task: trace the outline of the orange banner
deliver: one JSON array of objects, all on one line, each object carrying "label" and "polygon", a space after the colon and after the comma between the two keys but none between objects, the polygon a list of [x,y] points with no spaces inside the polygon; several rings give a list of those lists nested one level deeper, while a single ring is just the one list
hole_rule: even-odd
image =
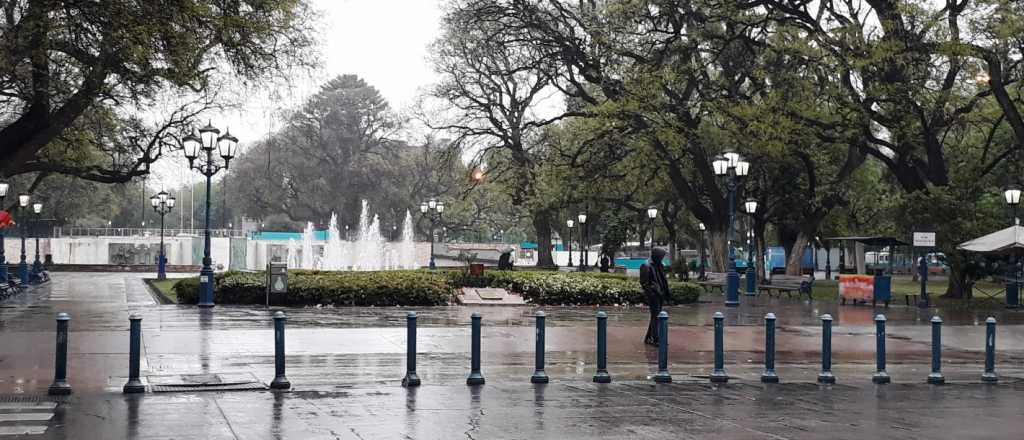
[{"label": "orange banner", "polygon": [[874,275],[840,275],[838,284],[839,288],[839,294],[841,298],[860,300],[865,300],[869,301],[873,299],[874,293]]}]

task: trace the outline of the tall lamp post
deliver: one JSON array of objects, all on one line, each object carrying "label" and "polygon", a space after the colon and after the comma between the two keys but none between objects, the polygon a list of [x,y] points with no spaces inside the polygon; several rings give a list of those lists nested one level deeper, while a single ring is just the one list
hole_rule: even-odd
[{"label": "tall lamp post", "polygon": [[650,247],[652,251],[655,245],[655,230],[654,221],[658,214],[658,210],[655,206],[651,206],[647,208],[646,213],[649,220],[649,226],[651,233],[651,245]]},{"label": "tall lamp post", "polygon": [[428,215],[431,223],[430,234],[430,241],[431,245],[430,252],[429,269],[435,270],[436,266],[434,246],[435,240],[434,235],[437,221],[440,221],[445,207],[443,203],[436,200],[436,198],[431,198],[429,201],[421,203],[420,208],[421,214]]},{"label": "tall lamp post", "polygon": [[734,152],[727,152],[716,157],[712,163],[714,175],[725,178],[728,191],[729,212],[727,237],[729,254],[729,265],[726,279],[727,283],[725,306],[734,307],[739,306],[739,276],[736,269],[736,260],[735,249],[732,243],[735,223],[735,205],[736,191],[742,179],[748,174],[750,164],[741,158],[739,154]]},{"label": "tall lamp post", "polygon": [[753,296],[757,294],[757,281],[756,260],[757,250],[756,235],[753,227],[754,221],[753,216],[755,215],[758,205],[757,199],[749,198],[744,202],[744,207],[747,214],[751,216],[750,223],[750,243],[748,259],[748,266],[746,272],[746,295]]},{"label": "tall lamp post", "polygon": [[579,224],[580,259],[579,264],[579,271],[586,271],[586,266],[588,263],[588,250],[587,248],[589,244],[587,241],[589,237],[588,230],[586,222],[588,217],[586,213],[580,213],[577,217]]},{"label": "tall lamp post", "polygon": [[[1012,255],[1012,262],[1013,272],[1012,282],[1007,283],[1006,290],[1006,302],[1008,308],[1017,308],[1020,304],[1020,300],[1021,270],[1019,266],[1019,255],[1015,251]],[[1004,192],[1004,197],[1007,204],[1011,206],[1013,215],[1012,224],[1017,226],[1020,223],[1016,213],[1017,206],[1020,202],[1021,194],[1021,190],[1019,186],[1015,185],[1009,185]],[[925,263],[922,263],[922,276],[926,276],[927,272],[927,267]]]},{"label": "tall lamp post", "polygon": [[700,233],[699,266],[699,280],[706,280],[705,265],[706,267],[705,248],[705,237],[706,225],[701,221],[698,225],[698,229]]},{"label": "tall lamp post", "polygon": [[[21,245],[20,256],[20,260],[18,268],[18,276],[20,280],[20,284],[27,284],[29,281],[29,268],[27,263],[25,242],[26,230],[26,222],[20,226],[20,239]],[[24,213],[25,209],[30,204],[31,196],[23,193],[18,195],[19,207],[19,217]]]},{"label": "tall lamp post", "polygon": [[[7,263],[5,258],[4,229],[0,228],[0,282],[8,282],[8,270]],[[9,184],[6,182],[0,182],[0,209],[4,209],[4,204],[9,188]]]},{"label": "tall lamp post", "polygon": [[[206,179],[205,221],[204,234],[204,256],[200,273],[199,307],[214,307],[213,294],[214,281],[211,254],[210,218],[211,208],[212,177],[222,169],[226,170],[235,154],[238,140],[227,131],[224,135],[220,135],[220,130],[214,127],[209,123],[198,130],[198,135],[194,133],[187,135],[183,140],[184,153],[189,163],[189,167],[200,172]],[[215,160],[213,154],[216,148],[223,162],[222,166]]]},{"label": "tall lamp post", "polygon": [[566,223],[568,230],[568,236],[566,242],[567,249],[568,255],[568,262],[567,266],[571,268],[574,264],[573,265],[571,246],[571,239],[572,229],[575,223],[573,219],[568,219]]},{"label": "tall lamp post", "polygon": [[40,240],[38,226],[40,219],[40,215],[43,207],[42,203],[37,202],[32,204],[33,219],[33,223],[29,231],[34,235],[35,254],[31,269],[30,279],[35,282],[41,282],[42,279],[41,274],[43,271],[42,263],[40,259],[40,255],[39,240]]},{"label": "tall lamp post", "polygon": [[151,197],[150,202],[153,209],[160,216],[160,243],[158,257],[158,279],[162,280],[166,279],[166,259],[164,239],[165,216],[171,212],[175,205],[176,199],[164,191],[161,192]]}]

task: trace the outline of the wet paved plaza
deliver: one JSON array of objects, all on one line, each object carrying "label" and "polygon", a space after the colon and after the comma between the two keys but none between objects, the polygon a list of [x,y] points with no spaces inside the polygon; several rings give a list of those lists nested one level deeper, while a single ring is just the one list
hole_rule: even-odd
[{"label": "wet paved plaza", "polygon": [[[419,374],[425,386],[411,391],[397,386],[405,369],[405,308],[326,308],[286,309],[288,372],[294,391],[282,394],[259,391],[178,393],[123,397],[119,392],[127,374],[128,315],[143,315],[143,377],[192,373],[251,374],[268,382],[273,376],[272,312],[260,307],[217,307],[212,310],[156,304],[138,274],[54,274],[53,282],[0,303],[0,436],[21,434],[34,438],[697,438],[714,434],[727,438],[817,438],[826,431],[838,438],[1010,438],[1024,429],[1024,326],[1024,312],[952,312],[894,306],[888,309],[762,298],[746,301],[739,309],[726,309],[717,302],[670,308],[670,368],[677,383],[655,387],[647,380],[656,370],[657,352],[640,343],[648,315],[643,307],[601,308],[609,314],[609,369],[616,382],[607,386],[589,383],[595,368],[595,307],[547,307],[547,386],[529,385],[534,353],[533,307],[444,307],[419,309]],[[59,311],[72,314],[69,371],[75,395],[55,406],[42,396],[53,378],[54,317]],[[778,315],[778,371],[784,384],[767,387],[758,383],[763,355],[762,317],[769,311]],[[825,389],[814,383],[820,357],[820,318],[824,312],[836,317],[833,342],[839,384]],[[712,360],[711,315],[718,310],[726,314],[726,367],[733,381],[717,389],[706,383]],[[483,371],[488,384],[478,390],[464,385],[469,363],[469,315],[476,310],[483,314]],[[924,385],[930,353],[930,315],[944,316],[944,371],[951,384],[937,388]],[[874,386],[870,381],[875,354],[873,316],[884,312],[888,318],[888,362],[894,385]],[[1000,385],[980,385],[985,318],[991,313],[1000,321],[997,338]]]}]

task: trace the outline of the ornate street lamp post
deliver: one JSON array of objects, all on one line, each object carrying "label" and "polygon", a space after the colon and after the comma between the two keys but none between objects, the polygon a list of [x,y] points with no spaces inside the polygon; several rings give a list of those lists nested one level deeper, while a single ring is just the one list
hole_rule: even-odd
[{"label": "ornate street lamp post", "polygon": [[699,266],[699,280],[703,281],[706,280],[706,276],[705,269],[706,265],[705,250],[705,236],[706,226],[702,221],[698,225],[698,229],[700,233]]},{"label": "ornate street lamp post", "polygon": [[579,224],[580,259],[579,260],[579,271],[586,271],[586,267],[588,263],[588,244],[589,235],[587,225],[587,219],[588,217],[586,213],[580,213],[577,217]]},{"label": "ornate street lamp post", "polygon": [[571,267],[575,264],[573,264],[571,247],[571,239],[572,229],[575,223],[573,219],[568,219],[566,223],[568,230],[568,236],[566,242],[567,249],[568,255],[568,262],[567,267]]},{"label": "ornate street lamp post", "polygon": [[649,220],[649,225],[651,234],[651,243],[650,247],[653,251],[655,244],[655,230],[654,221],[658,214],[658,210],[655,206],[651,206],[647,208],[646,213]]},{"label": "ornate street lamp post", "polygon": [[171,212],[175,205],[177,199],[162,190],[161,192],[151,197],[150,200],[151,205],[160,218],[160,241],[158,257],[158,279],[162,280],[166,279],[166,259],[164,239],[165,223],[165,216]]},{"label": "ornate street lamp post", "polygon": [[33,223],[30,231],[34,237],[35,251],[34,260],[31,267],[31,272],[30,279],[35,282],[42,282],[42,277],[43,267],[40,258],[40,251],[39,246],[40,234],[38,226],[40,219],[40,215],[43,207],[42,203],[37,202],[32,205],[33,217]]},{"label": "ornate street lamp post", "polygon": [[[20,280],[20,284],[27,284],[29,281],[29,268],[27,263],[25,242],[26,230],[26,222],[21,224],[20,231],[20,239],[21,245],[20,256],[20,260],[18,268],[18,276]],[[31,201],[31,196],[27,194],[21,194],[18,196],[19,204],[19,216],[20,218]]]},{"label": "ornate street lamp post", "polygon": [[[8,282],[8,270],[7,263],[5,258],[4,229],[0,228],[0,282]],[[0,209],[4,209],[4,204],[9,188],[9,184],[5,182],[0,182]]]},{"label": "ornate street lamp post", "polygon": [[736,261],[735,249],[733,245],[733,238],[735,218],[735,205],[736,191],[742,179],[748,174],[750,164],[734,152],[727,152],[716,157],[712,163],[714,175],[725,178],[728,191],[728,198],[729,210],[727,239],[729,255],[729,265],[726,280],[726,291],[725,306],[734,307],[739,306],[739,276],[736,269]]},{"label": "ornate street lamp post", "polygon": [[[227,131],[224,135],[220,135],[220,131],[209,123],[198,130],[198,134],[194,133],[187,135],[183,140],[184,153],[189,163],[190,168],[198,171],[206,177],[206,187],[204,239],[204,255],[200,274],[199,301],[198,306],[203,307],[214,307],[213,299],[214,275],[212,266],[211,251],[210,219],[211,207],[212,177],[221,170],[226,170],[235,154],[238,140]],[[222,165],[216,162],[213,155],[215,148],[223,161]]]},{"label": "ornate street lamp post", "polygon": [[748,266],[746,272],[746,295],[753,296],[757,294],[757,281],[756,260],[757,250],[756,235],[753,226],[754,221],[753,217],[756,212],[759,203],[753,198],[749,198],[744,204],[745,212],[751,216],[750,243],[748,259]]},{"label": "ornate street lamp post", "polygon": [[436,269],[435,253],[434,248],[435,238],[434,238],[436,223],[441,220],[445,205],[441,202],[437,201],[436,198],[431,198],[429,201],[421,203],[420,208],[421,214],[429,216],[431,222],[430,235],[430,244],[431,242],[430,254],[429,269],[434,270]]}]

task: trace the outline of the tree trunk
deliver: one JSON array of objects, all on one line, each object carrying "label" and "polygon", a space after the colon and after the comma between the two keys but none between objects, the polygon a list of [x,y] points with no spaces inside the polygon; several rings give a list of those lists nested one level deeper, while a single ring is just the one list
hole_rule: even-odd
[{"label": "tree trunk", "polygon": [[667,228],[668,236],[669,254],[671,262],[674,263],[679,257],[677,250],[677,232],[675,228]]},{"label": "tree trunk", "polygon": [[786,275],[800,275],[802,270],[802,261],[805,250],[810,240],[810,236],[800,231],[796,236],[791,248],[786,250]]},{"label": "tree trunk", "polygon": [[[974,281],[962,267],[958,264],[950,264],[949,268],[948,283],[946,291],[943,297],[947,298],[964,299],[970,299],[972,295]],[[916,264],[913,270],[917,271]]]},{"label": "tree trunk", "polygon": [[[764,277],[770,276],[770,272],[767,269],[765,256],[767,251],[764,233],[765,233],[765,223],[760,221],[755,222],[756,248],[757,247],[756,263],[758,271],[758,278],[760,279]],[[769,275],[763,275],[767,273]]]},{"label": "tree trunk", "polygon": [[727,231],[715,230],[707,231],[709,238],[709,249],[710,267],[713,272],[727,272],[729,265],[729,255],[727,235]]},{"label": "tree trunk", "polygon": [[552,251],[551,230],[551,211],[546,209],[542,209],[535,212],[533,218],[533,224],[537,238],[538,251],[537,267],[546,268],[554,268],[556,267],[553,261]]}]

